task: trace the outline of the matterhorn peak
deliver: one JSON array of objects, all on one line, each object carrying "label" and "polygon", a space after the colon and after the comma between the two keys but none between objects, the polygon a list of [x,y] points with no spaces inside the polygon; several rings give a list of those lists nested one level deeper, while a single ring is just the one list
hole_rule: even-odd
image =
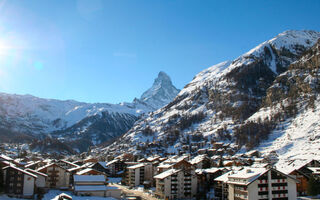
[{"label": "matterhorn peak", "polygon": [[153,108],[156,109],[160,108],[164,106],[173,100],[175,96],[179,93],[180,89],[179,91],[172,83],[171,79],[165,72],[161,71],[160,71],[151,88],[150,88],[145,92],[141,95],[140,101],[142,101],[149,105]]}]

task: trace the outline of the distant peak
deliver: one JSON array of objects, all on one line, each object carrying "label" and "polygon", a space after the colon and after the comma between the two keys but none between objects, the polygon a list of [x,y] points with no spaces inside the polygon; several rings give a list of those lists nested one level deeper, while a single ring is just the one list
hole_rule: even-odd
[{"label": "distant peak", "polygon": [[157,109],[165,105],[171,101],[172,101],[174,97],[178,94],[180,90],[177,89],[172,83],[171,79],[165,72],[161,71],[160,71],[151,88],[150,88],[141,95],[140,101],[147,103],[149,105],[155,109]]},{"label": "distant peak", "polygon": [[171,79],[165,72],[161,71],[160,71],[157,78],[155,80],[153,84],[154,86],[166,84],[172,85],[172,83]]}]

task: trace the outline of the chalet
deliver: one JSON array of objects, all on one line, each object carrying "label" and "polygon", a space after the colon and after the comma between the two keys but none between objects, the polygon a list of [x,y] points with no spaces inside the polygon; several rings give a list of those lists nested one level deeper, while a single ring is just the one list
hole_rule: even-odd
[{"label": "chalet", "polygon": [[52,163],[38,169],[37,171],[48,175],[48,177],[46,181],[46,187],[51,188],[64,189],[69,187],[69,182],[70,180],[69,175],[69,171],[61,166],[54,163]]},{"label": "chalet", "polygon": [[37,175],[34,174],[19,168],[12,165],[3,168],[4,174],[4,189],[5,193],[11,196],[13,196],[21,198],[33,198],[33,197],[35,193],[35,187],[36,183]]}]

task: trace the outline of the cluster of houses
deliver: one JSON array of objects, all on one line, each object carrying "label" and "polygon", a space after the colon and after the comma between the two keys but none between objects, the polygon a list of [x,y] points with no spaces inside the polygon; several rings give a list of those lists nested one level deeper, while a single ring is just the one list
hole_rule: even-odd
[{"label": "cluster of houses", "polygon": [[[320,162],[316,160],[298,160],[290,161],[278,165],[278,160],[275,152],[271,152],[268,156],[262,157],[258,151],[252,151],[245,154],[230,157],[224,156],[209,156],[204,154],[191,158],[187,155],[165,157],[154,156],[137,160],[136,162],[117,159],[111,161],[106,165],[114,165],[111,169],[118,169],[113,171],[113,175],[123,174],[122,184],[134,188],[142,185],[146,188],[155,187],[154,195],[161,199],[188,199],[195,198],[218,199],[258,199],[262,200],[267,199],[283,200],[287,199],[292,200],[307,194],[308,181],[312,175],[320,181]],[[123,166],[117,168],[116,166]]]},{"label": "cluster of houses", "polygon": [[71,190],[75,195],[90,196],[98,196],[120,198],[121,194],[121,190],[114,186],[109,186],[107,183],[107,170],[105,162],[99,162],[94,159],[88,159],[76,162],[71,162],[64,160],[41,160],[25,162],[20,162],[4,155],[0,155],[0,163],[3,174],[4,191],[9,197],[26,198],[34,198],[37,193],[39,199],[44,194],[50,189]]},{"label": "cluster of houses", "polygon": [[[32,197],[36,194],[43,194],[49,189],[72,190],[75,195],[99,196],[120,198],[121,190],[116,187],[107,184],[108,177],[122,177],[121,184],[131,189],[142,186],[146,189],[152,189],[154,196],[160,199],[215,199],[227,200],[254,199],[265,200],[269,199],[282,200],[292,200],[307,194],[307,190],[310,178],[313,177],[320,180],[320,160],[289,160],[285,162],[280,162],[275,151],[263,157],[258,151],[252,151],[242,154],[227,156],[220,154],[214,154],[210,151],[204,151],[193,157],[188,154],[165,156],[138,157],[131,154],[123,154],[117,157],[113,157],[105,162],[100,162],[94,157],[71,162],[66,160],[42,160],[22,162],[0,154],[0,162],[4,175],[5,191],[9,196],[22,197]],[[223,144],[216,144],[217,149],[223,149]]]}]

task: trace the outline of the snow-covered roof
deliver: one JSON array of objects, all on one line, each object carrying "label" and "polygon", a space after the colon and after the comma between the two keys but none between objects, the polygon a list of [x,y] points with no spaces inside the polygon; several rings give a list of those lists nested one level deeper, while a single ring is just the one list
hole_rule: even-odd
[{"label": "snow-covered roof", "polygon": [[196,171],[194,171],[198,174],[207,173],[213,173],[211,174],[218,172],[216,171],[220,171],[222,169],[215,167],[211,167],[213,168],[203,169],[196,169]]},{"label": "snow-covered roof", "polygon": [[232,174],[230,173],[234,173],[232,172],[230,172],[230,171],[214,179],[216,181],[222,182],[226,183],[228,180],[228,176]]},{"label": "snow-covered roof", "polygon": [[65,163],[74,167],[78,167],[79,165],[73,163],[66,160],[60,160],[60,161]]},{"label": "snow-covered roof", "polygon": [[103,175],[73,175],[74,179],[74,182],[105,182],[105,176]]},{"label": "snow-covered roof", "polygon": [[205,155],[199,155],[195,157],[191,160],[190,161],[191,164],[197,164],[204,160],[206,157]]},{"label": "snow-covered roof", "polygon": [[12,165],[5,167],[2,169],[4,170],[8,168],[12,168],[21,172],[28,175],[33,177],[36,178],[37,178],[37,175],[36,175],[25,170],[24,170]]},{"label": "snow-covered roof", "polygon": [[77,171],[77,175],[81,175],[91,171],[94,171],[99,173],[102,174],[102,172],[96,170],[91,168],[86,168],[82,170],[78,172]]},{"label": "snow-covered roof", "polygon": [[54,165],[62,169],[66,170],[66,169],[55,163],[50,163],[46,165],[37,169],[36,171],[40,171],[53,165]]},{"label": "snow-covered roof", "polygon": [[75,185],[74,187],[74,191],[79,191],[77,192],[82,191],[105,191],[107,190],[107,186],[103,185]]},{"label": "snow-covered roof", "polygon": [[106,166],[108,166],[119,161],[118,159],[115,159],[111,161],[107,163],[106,162]]},{"label": "snow-covered roof", "polygon": [[292,173],[294,171],[299,169],[308,164],[311,160],[312,159],[300,160],[302,159],[298,159],[296,160],[295,160],[287,162],[279,162],[275,165],[277,169],[278,170],[283,173],[288,174]]},{"label": "snow-covered roof", "polygon": [[258,177],[268,171],[268,169],[264,168],[252,168],[247,167],[235,173],[230,175],[229,178],[234,178],[245,179],[249,179],[249,183],[250,182],[257,177]]},{"label": "snow-covered roof", "polygon": [[9,161],[13,161],[13,159],[3,154],[1,154],[0,156],[0,160],[1,159]]},{"label": "snow-covered roof", "polygon": [[67,170],[70,172],[85,168],[89,167],[91,164],[92,163],[86,163],[80,166],[69,169]]},{"label": "snow-covered roof", "polygon": [[152,162],[160,158],[160,156],[151,156],[153,157],[148,157],[146,160],[150,162]]},{"label": "snow-covered roof", "polygon": [[48,177],[48,175],[35,170],[34,170],[27,168],[26,167],[25,171],[31,172],[31,173],[46,177]]},{"label": "snow-covered roof", "polygon": [[41,162],[43,161],[40,160],[38,161],[33,162],[35,161],[33,161],[29,163],[26,163],[28,164],[23,167],[28,168]]},{"label": "snow-covered roof", "polygon": [[252,167],[257,168],[263,168],[269,165],[268,163],[254,163],[250,166]]},{"label": "snow-covered roof", "polygon": [[141,164],[132,165],[134,166],[127,167],[127,169],[135,169],[140,168],[146,166],[146,164],[144,163],[139,163]]},{"label": "snow-covered roof", "polygon": [[180,169],[172,169],[168,170],[159,174],[153,177],[156,179],[163,179],[176,173],[182,170]]}]

